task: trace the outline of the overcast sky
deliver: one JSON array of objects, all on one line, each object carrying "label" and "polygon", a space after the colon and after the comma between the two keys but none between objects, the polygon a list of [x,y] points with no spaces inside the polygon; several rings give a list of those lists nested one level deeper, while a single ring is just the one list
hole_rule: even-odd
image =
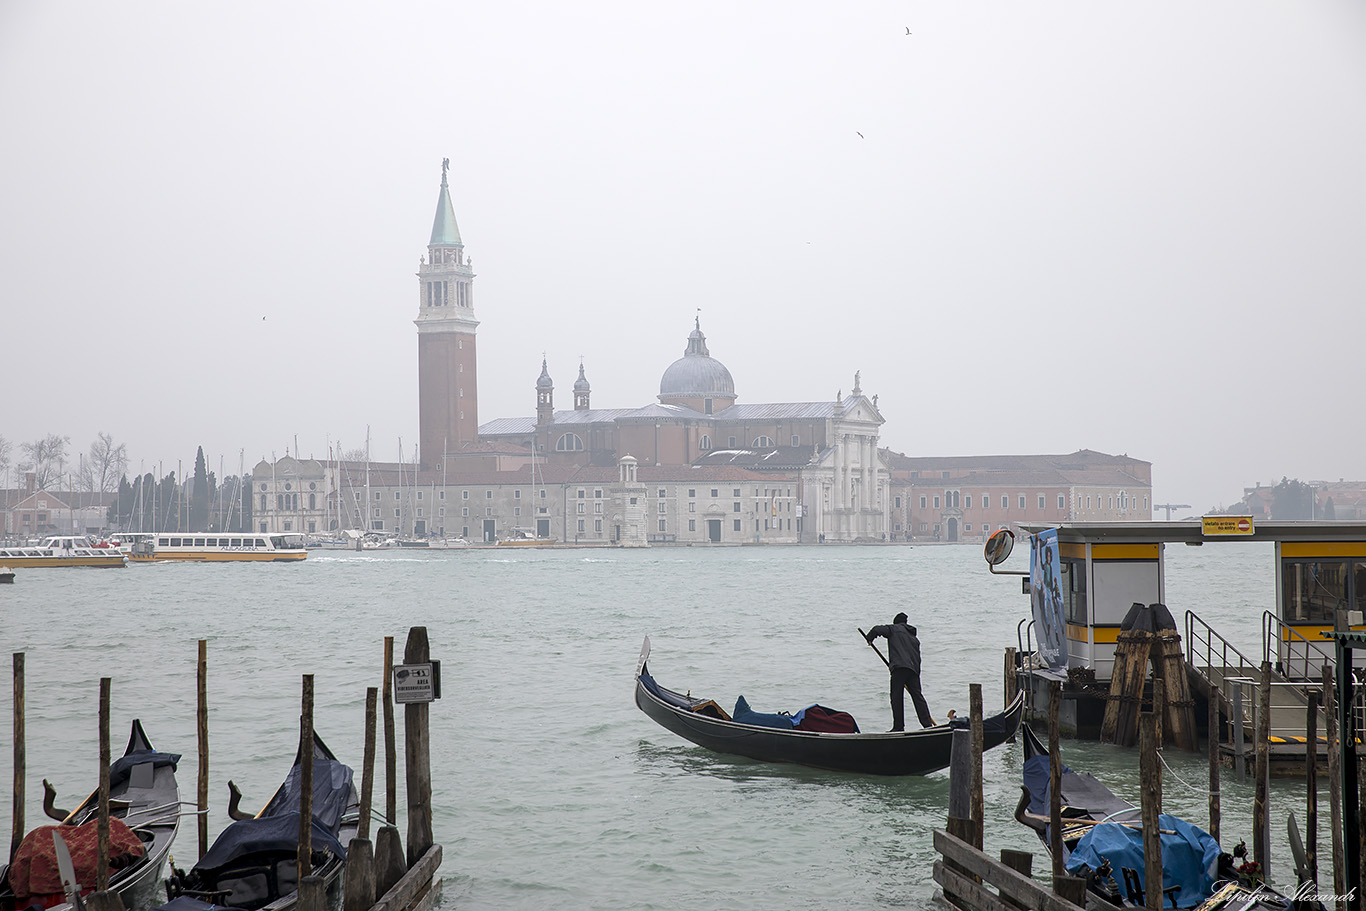
[{"label": "overcast sky", "polygon": [[1366,5],[1341,2],[939,3],[220,4],[0,2],[0,366],[7,381],[0,434],[16,443],[59,432],[81,453],[100,430],[128,444],[133,464],[190,460],[202,444],[214,469],[292,450],[322,458],[335,440],[391,459],[417,441],[416,268],[431,231],[443,157],[450,157],[452,198],[476,279],[481,420],[533,413],[542,351],[565,409],[582,355],[597,408],[649,404],[665,368],[682,353],[698,307],[712,354],[731,369],[741,403],[830,400],[860,372],[886,417],[881,443],[914,456],[1060,452],[1086,447],[1152,461],[1155,502],[1226,505],[1257,480],[1366,478],[1366,422],[1360,416],[1366,289]]}]

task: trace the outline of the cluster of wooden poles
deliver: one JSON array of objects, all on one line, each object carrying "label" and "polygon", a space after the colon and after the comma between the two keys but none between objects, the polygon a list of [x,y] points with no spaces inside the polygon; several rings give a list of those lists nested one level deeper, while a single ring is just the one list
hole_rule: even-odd
[{"label": "cluster of wooden poles", "polygon": [[[378,831],[373,846],[369,838],[375,762],[379,688],[367,687],[359,832],[348,847],[343,911],[398,911],[422,899],[440,863],[441,848],[433,842],[428,709],[426,702],[405,704],[405,756],[408,830],[406,858],[396,825],[397,793],[396,735],[392,693],[393,637],[384,637],[383,711],[385,746],[386,801],[385,824]],[[300,911],[326,911],[325,882],[312,873],[311,829],[314,681],[312,674],[303,676],[300,724],[301,794],[298,863]],[[111,678],[100,678],[99,722],[98,856],[95,892],[85,899],[88,911],[125,911],[118,893],[109,890],[110,693]],[[14,857],[26,833],[25,655],[13,653],[13,712],[14,788],[10,858]],[[207,641],[198,641],[197,686],[198,786],[197,790],[198,858],[208,851],[209,738],[207,692]],[[430,661],[426,627],[412,627],[403,658],[408,665]]]}]

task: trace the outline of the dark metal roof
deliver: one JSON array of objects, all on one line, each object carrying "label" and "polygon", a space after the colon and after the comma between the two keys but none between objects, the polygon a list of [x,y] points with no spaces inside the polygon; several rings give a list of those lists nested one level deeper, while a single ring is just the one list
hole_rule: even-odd
[{"label": "dark metal roof", "polygon": [[1077,543],[1174,543],[1201,544],[1208,543],[1366,541],[1366,524],[1354,522],[1314,521],[1253,521],[1253,535],[1204,535],[1199,519],[1168,522],[1070,522],[1057,525],[1022,523],[1020,528],[1031,533],[1055,527],[1059,530],[1059,541]]}]

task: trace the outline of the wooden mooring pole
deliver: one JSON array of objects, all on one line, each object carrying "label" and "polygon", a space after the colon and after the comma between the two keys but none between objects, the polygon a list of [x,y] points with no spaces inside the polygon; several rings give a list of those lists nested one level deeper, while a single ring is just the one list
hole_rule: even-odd
[{"label": "wooden mooring pole", "polygon": [[1220,838],[1221,793],[1220,780],[1220,725],[1219,694],[1218,690],[1211,690],[1208,702],[1208,750],[1209,772],[1209,834],[1218,843]]},{"label": "wooden mooring pole", "polygon": [[207,852],[209,847],[208,828],[209,752],[207,689],[207,641],[201,638],[198,642],[197,680],[198,787],[197,792],[198,857],[202,858]]},{"label": "wooden mooring pole", "polygon": [[[425,701],[405,704],[405,763],[408,825],[407,844],[407,863],[410,868],[416,864],[433,844],[429,734],[429,706]],[[416,626],[410,629],[404,655],[405,664],[422,664],[430,662],[430,651],[426,627]]]},{"label": "wooden mooring pole", "polygon": [[[1345,848],[1342,831],[1342,803],[1339,736],[1337,724],[1334,668],[1326,663],[1322,668],[1322,690],[1324,695],[1326,747],[1327,751],[1327,771],[1329,782],[1330,828],[1334,894],[1341,895],[1345,892]],[[1337,902],[1339,909],[1345,909],[1345,902]]]},{"label": "wooden mooring pole", "polygon": [[1263,660],[1258,695],[1255,749],[1253,823],[1254,859],[1258,865],[1259,875],[1263,881],[1270,881],[1269,860],[1269,817],[1267,804],[1269,791],[1269,752],[1271,664],[1269,660]]},{"label": "wooden mooring pole", "polygon": [[373,845],[369,838],[374,776],[377,703],[378,688],[371,687],[366,690],[365,735],[359,824],[357,834],[348,845],[344,890],[344,911],[367,911],[376,901],[376,883]]},{"label": "wooden mooring pole", "polygon": [[300,800],[299,842],[297,856],[298,886],[298,911],[326,911],[325,887],[322,878],[314,874],[311,861],[312,854],[313,784],[315,758],[314,741],[314,675],[305,673],[302,677],[302,701],[300,747],[301,774],[300,779]]},{"label": "wooden mooring pole", "polygon": [[1319,693],[1311,690],[1308,694],[1306,721],[1306,825],[1305,840],[1306,862],[1308,877],[1314,883],[1318,883],[1317,838],[1317,770]]},{"label": "wooden mooring pole", "polygon": [[111,758],[110,735],[110,701],[111,679],[106,677],[100,679],[99,700],[99,735],[100,775],[99,780],[97,829],[98,851],[96,873],[96,890],[85,902],[88,911],[123,911],[123,903],[118,893],[109,890],[110,868],[109,862],[110,844],[110,768]]},{"label": "wooden mooring pole", "polygon": [[1158,818],[1161,813],[1162,793],[1161,768],[1159,759],[1155,716],[1151,713],[1141,713],[1139,717],[1140,795],[1144,858],[1144,891],[1145,907],[1151,911],[1161,911],[1163,904],[1162,883],[1163,869]]},{"label": "wooden mooring pole", "polygon": [[393,826],[396,822],[397,792],[396,778],[397,770],[395,721],[392,694],[393,656],[394,637],[386,636],[384,640],[384,668],[382,684],[384,723],[386,773],[386,805],[385,818],[387,823]]},{"label": "wooden mooring pole", "polygon": [[1061,773],[1059,717],[1061,694],[1059,681],[1049,681],[1048,738],[1050,761],[1049,794],[1049,824],[1050,852],[1052,856],[1052,874],[1055,879],[1065,873],[1063,862],[1063,845],[1061,819]]},{"label": "wooden mooring pole", "polygon": [[[1018,692],[1019,686],[1016,665],[1016,647],[1006,647],[1005,652],[1004,701],[1003,705],[1009,707],[1013,702]],[[1016,742],[1013,734],[1007,742],[1012,743]]]},{"label": "wooden mooring pole", "polygon": [[984,800],[983,767],[984,738],[982,689],[980,683],[971,683],[970,688],[970,728],[972,740],[972,758],[970,792],[973,845],[979,850],[983,850],[984,838]]},{"label": "wooden mooring pole", "polygon": [[8,859],[13,860],[25,834],[26,770],[24,668],[25,657],[23,652],[14,652],[13,657],[13,790],[12,837]]},{"label": "wooden mooring pole", "polygon": [[97,891],[103,892],[108,890],[110,837],[109,806],[111,752],[110,743],[110,700],[111,678],[105,677],[100,679],[99,690],[99,758],[100,766],[98,808],[98,849],[96,883]]}]

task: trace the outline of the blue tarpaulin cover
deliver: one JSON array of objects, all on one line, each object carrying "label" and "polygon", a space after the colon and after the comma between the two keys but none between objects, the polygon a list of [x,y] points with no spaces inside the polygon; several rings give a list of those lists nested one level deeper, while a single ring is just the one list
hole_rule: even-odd
[{"label": "blue tarpaulin cover", "polygon": [[[1175,832],[1160,835],[1162,854],[1164,889],[1179,885],[1176,901],[1177,907],[1194,907],[1212,894],[1220,847],[1211,836],[1199,828],[1171,815],[1163,814],[1159,816],[1159,829]],[[1075,874],[1083,864],[1094,870],[1100,866],[1103,859],[1108,859],[1118,881],[1120,871],[1125,868],[1136,869],[1141,880],[1144,875],[1142,832],[1139,828],[1110,823],[1095,825],[1078,843],[1067,862],[1067,872]]]},{"label": "blue tarpaulin cover", "polygon": [[739,696],[732,717],[735,722],[745,724],[790,730],[794,727],[794,719],[789,715],[753,712],[743,696]]},{"label": "blue tarpaulin cover", "polygon": [[[250,854],[277,852],[287,854],[297,851],[299,840],[299,815],[297,810],[279,815],[236,821],[223,830],[210,849],[194,866],[195,870],[216,870]],[[326,850],[343,859],[346,855],[346,851],[333,835],[321,828],[315,816],[311,837],[311,844],[314,850]]]}]

